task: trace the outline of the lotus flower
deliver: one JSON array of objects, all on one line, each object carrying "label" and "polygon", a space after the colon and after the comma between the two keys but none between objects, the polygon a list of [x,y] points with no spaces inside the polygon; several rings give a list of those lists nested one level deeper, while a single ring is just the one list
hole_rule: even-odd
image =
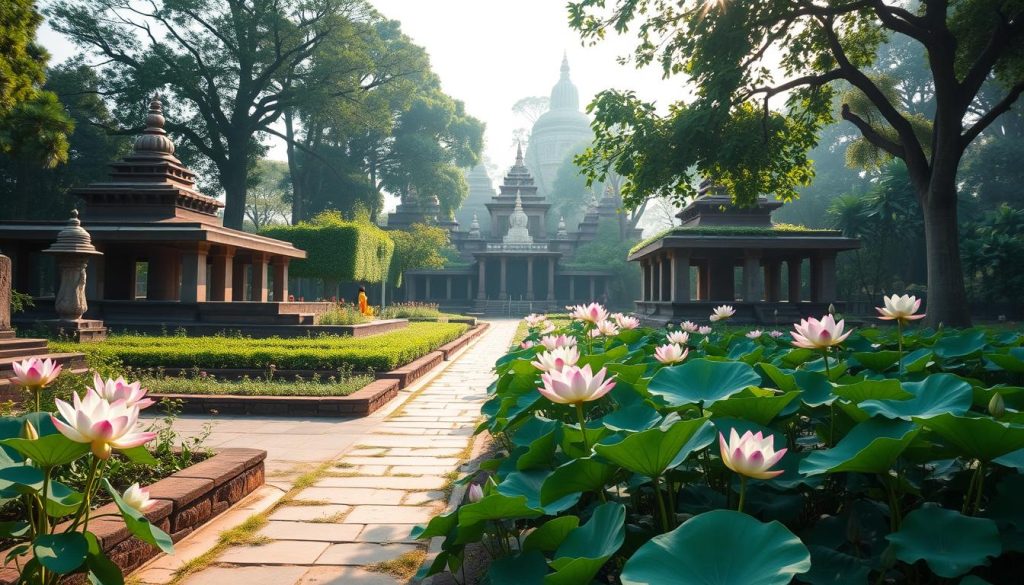
[{"label": "lotus flower", "polygon": [[759,479],[768,479],[782,474],[783,470],[770,471],[770,468],[780,461],[787,451],[785,447],[777,452],[773,449],[773,436],[764,437],[761,432],[754,434],[748,430],[741,438],[734,427],[730,433],[730,439],[727,443],[723,434],[719,433],[721,456],[725,465],[733,471],[743,476]]},{"label": "lotus flower", "polygon": [[157,433],[136,431],[139,413],[138,406],[129,406],[123,399],[110,403],[93,390],[88,390],[84,399],[80,399],[77,393],[73,393],[73,405],[59,399],[55,400],[56,407],[63,419],[51,415],[51,419],[58,431],[74,442],[90,444],[93,454],[100,459],[108,459],[114,449],[127,449],[141,445],[155,438]]},{"label": "lotus flower", "polygon": [[758,329],[754,329],[746,333],[745,336],[750,339],[758,339],[763,335],[763,331]]},{"label": "lotus flower", "polygon": [[671,343],[655,348],[654,356],[660,363],[667,364],[673,364],[681,362],[685,359],[688,353],[689,349],[683,349],[679,344]]},{"label": "lotus flower", "polygon": [[556,329],[554,323],[549,320],[545,320],[540,327],[540,333],[544,335],[551,333]]},{"label": "lotus flower", "polygon": [[519,345],[521,349],[529,349],[535,346],[534,342],[530,341],[527,340],[520,343],[520,345]]},{"label": "lotus flower", "polygon": [[123,502],[130,507],[143,514],[155,505],[156,501],[150,499],[148,490],[141,488],[138,483],[135,483],[127,488],[121,496]]},{"label": "lotus flower", "polygon": [[908,295],[899,296],[895,294],[887,297],[883,297],[884,307],[875,307],[880,315],[879,319],[884,320],[896,320],[902,324],[906,324],[910,321],[924,318],[925,314],[916,314],[920,307],[922,301],[914,296]]},{"label": "lotus flower", "polygon": [[697,332],[699,328],[697,324],[691,321],[685,321],[680,323],[680,327],[683,331],[691,333]]},{"label": "lotus flower", "polygon": [[481,485],[475,483],[469,486],[468,493],[468,499],[470,503],[476,503],[480,501],[483,497],[483,490]]},{"label": "lotus flower", "polygon": [[772,338],[780,338],[785,335],[783,331],[773,330],[768,333]]},{"label": "lotus flower", "polygon": [[609,337],[612,337],[618,334],[619,330],[615,323],[609,320],[604,320],[596,323],[596,331],[601,335]]},{"label": "lotus flower", "polygon": [[800,323],[794,325],[794,330],[791,334],[793,341],[793,345],[802,348],[823,350],[839,344],[847,338],[852,332],[851,330],[844,333],[844,319],[837,323],[831,315],[826,315],[820,321],[814,318],[802,319]]},{"label": "lotus flower", "polygon": [[715,307],[709,318],[711,322],[724,321],[735,315],[735,309],[729,305],[723,305]]},{"label": "lotus flower", "polygon": [[689,333],[685,331],[675,331],[670,333],[666,336],[668,341],[668,342],[682,346],[687,344],[689,340]]},{"label": "lotus flower", "polygon": [[128,406],[136,406],[141,410],[150,406],[156,402],[146,397],[146,389],[141,388],[141,383],[137,381],[132,383],[126,382],[123,377],[105,380],[98,374],[94,372],[94,391],[104,399],[112,403],[123,399]]},{"label": "lotus flower", "polygon": [[540,339],[540,343],[549,351],[561,347],[569,347],[577,345],[577,340],[573,337],[562,334],[557,336],[551,335],[544,336]]},{"label": "lotus flower", "polygon": [[613,317],[618,327],[622,330],[636,329],[640,324],[639,319],[633,316],[627,316],[617,312]]},{"label": "lotus flower", "polygon": [[578,361],[580,356],[577,347],[562,347],[549,351],[543,352],[537,355],[531,365],[544,372],[561,371],[567,366],[574,366]]},{"label": "lotus flower", "polygon": [[697,332],[703,335],[708,335],[712,332],[712,328],[709,326],[702,326],[697,329]]},{"label": "lotus flower", "polygon": [[13,384],[31,389],[40,389],[52,383],[61,372],[62,366],[50,359],[43,360],[34,357],[18,362],[13,362],[11,365],[15,375],[11,380]]},{"label": "lotus flower", "polygon": [[603,306],[598,303],[592,303],[588,305],[579,305],[570,308],[571,312],[570,316],[574,319],[590,323],[595,325],[608,319],[608,312]]},{"label": "lotus flower", "polygon": [[537,390],[554,403],[576,405],[599,399],[609,392],[615,385],[615,380],[611,377],[606,378],[607,370],[603,368],[595,374],[588,363],[581,368],[574,366],[568,366],[559,371],[553,371],[541,375],[543,386]]},{"label": "lotus flower", "polygon": [[529,327],[536,327],[546,320],[548,318],[542,314],[531,314],[524,318],[524,320]]}]

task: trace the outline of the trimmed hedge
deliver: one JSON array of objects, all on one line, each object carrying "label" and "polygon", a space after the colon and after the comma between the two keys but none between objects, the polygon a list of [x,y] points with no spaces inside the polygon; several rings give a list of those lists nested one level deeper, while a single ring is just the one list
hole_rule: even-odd
[{"label": "trimmed hedge", "polygon": [[289,242],[308,253],[307,259],[293,261],[290,265],[290,276],[342,281],[380,282],[386,277],[394,249],[394,243],[385,231],[372,223],[347,221],[335,214],[322,214],[310,222],[303,222],[294,226],[273,226],[260,231],[261,235]]},{"label": "trimmed hedge", "polygon": [[190,368],[209,369],[222,368],[267,369],[272,365],[278,369],[333,370],[343,368],[358,372],[371,370],[377,372],[391,370],[408,363],[459,337],[468,329],[468,325],[457,323],[411,323],[406,329],[362,338],[331,336],[291,339],[256,339],[218,336],[202,337],[156,337],[133,335],[113,335],[104,342],[80,344],[65,342],[50,342],[51,350],[62,352],[84,352],[92,357],[117,358],[125,366],[135,368]]}]

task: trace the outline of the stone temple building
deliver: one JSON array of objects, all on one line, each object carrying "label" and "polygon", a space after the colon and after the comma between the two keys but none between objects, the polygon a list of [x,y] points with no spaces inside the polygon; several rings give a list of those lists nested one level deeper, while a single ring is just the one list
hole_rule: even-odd
[{"label": "stone temple building", "polygon": [[543,114],[533,125],[525,160],[527,166],[534,174],[539,194],[550,197],[559,168],[574,148],[593,140],[593,134],[588,117],[580,109],[579,92],[570,79],[570,71],[567,57],[563,56],[561,67],[560,78],[551,91],[549,111]]},{"label": "stone temple building", "polygon": [[[603,270],[575,269],[573,265],[577,248],[597,237],[598,225],[602,219],[617,221],[617,211],[621,202],[610,195],[592,203],[581,223],[570,231],[563,219],[553,233],[549,233],[547,218],[550,206],[525,163],[523,152],[519,147],[515,163],[505,176],[499,191],[485,203],[486,214],[476,213],[468,223],[450,231],[451,240],[459,254],[458,260],[439,270],[408,270],[404,276],[404,300],[439,303],[444,309],[496,314],[554,310],[570,303],[577,303],[607,296],[611,274]],[[422,222],[437,223],[435,218],[423,217]]]},{"label": "stone temple building", "polygon": [[[468,195],[460,208],[455,214],[455,218],[459,225],[466,229],[470,225],[474,216],[483,217],[488,214],[486,205],[495,195],[495,190],[490,177],[483,163],[465,171],[465,176],[469,189]],[[481,229],[482,234],[486,236],[490,234],[489,226],[483,225]]]}]

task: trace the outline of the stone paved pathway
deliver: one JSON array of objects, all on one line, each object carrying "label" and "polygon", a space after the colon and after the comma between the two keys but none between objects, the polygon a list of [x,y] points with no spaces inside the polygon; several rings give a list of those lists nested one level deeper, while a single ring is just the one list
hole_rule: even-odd
[{"label": "stone paved pathway", "polygon": [[[400,582],[387,574],[366,570],[365,566],[386,561],[421,558],[427,546],[408,538],[413,525],[425,522],[448,503],[446,489],[468,451],[495,360],[507,350],[518,324],[514,321],[498,321],[447,368],[389,416],[366,430],[346,453],[331,464],[319,480],[276,508],[258,534],[268,539],[265,545],[228,547],[210,566],[184,580],[184,585],[328,585],[392,585]],[[294,449],[318,449],[317,444],[295,445]]]}]

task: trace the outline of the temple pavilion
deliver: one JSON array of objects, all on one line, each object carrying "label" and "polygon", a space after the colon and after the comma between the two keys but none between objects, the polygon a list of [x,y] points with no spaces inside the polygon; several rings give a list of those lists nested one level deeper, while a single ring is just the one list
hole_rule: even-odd
[{"label": "temple pavilion", "polygon": [[[248,310],[263,315],[270,323],[278,313],[293,313],[283,305],[288,299],[288,262],[307,255],[289,243],[224,227],[218,215],[221,202],[196,190],[195,175],[176,158],[174,145],[165,132],[161,101],[155,97],[150,105],[143,133],[136,139],[132,153],[111,165],[110,178],[73,191],[82,201],[82,225],[91,235],[95,247],[104,254],[89,262],[87,280],[88,316],[110,322],[160,319],[168,322],[212,319],[209,314],[228,311],[236,321],[241,314],[238,309],[216,309],[234,303],[246,302]],[[13,288],[36,296],[44,312],[55,285],[51,261],[41,251],[51,245],[65,222],[16,221],[0,223],[0,248],[13,259]]]},{"label": "temple pavilion", "polygon": [[770,214],[783,203],[761,197],[754,206],[734,207],[729,196],[715,190],[706,181],[697,198],[677,214],[683,225],[633,249],[629,259],[640,264],[643,278],[641,299],[636,302],[636,312],[649,322],[706,321],[713,307],[727,303],[736,309],[735,322],[784,325],[806,316],[821,317],[831,304],[840,305],[836,292],[836,257],[840,252],[860,248],[859,240],[842,236],[839,231],[802,229],[773,225]]}]

